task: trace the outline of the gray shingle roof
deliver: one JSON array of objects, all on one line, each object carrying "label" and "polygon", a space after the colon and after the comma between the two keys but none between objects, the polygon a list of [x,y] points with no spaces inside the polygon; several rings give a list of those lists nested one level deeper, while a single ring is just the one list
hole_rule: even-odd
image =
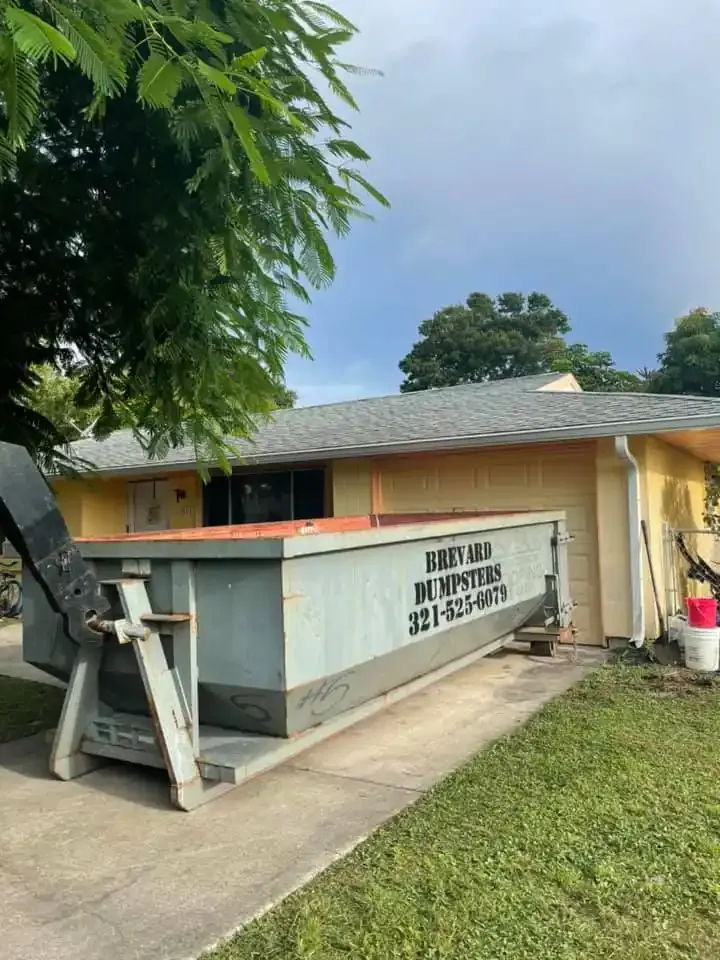
[{"label": "gray shingle roof", "polygon": [[[609,394],[542,391],[557,378],[556,374],[522,378],[278,411],[272,421],[260,425],[253,442],[243,441],[237,445],[244,459],[255,464],[306,461],[417,450],[559,440],[588,436],[649,433],[695,427],[720,427],[720,400],[644,394]],[[131,431],[123,430],[103,441],[83,440],[73,445],[73,453],[105,472],[137,470],[148,465],[146,455]],[[190,447],[171,450],[162,465],[177,467],[194,463],[194,453]]]}]

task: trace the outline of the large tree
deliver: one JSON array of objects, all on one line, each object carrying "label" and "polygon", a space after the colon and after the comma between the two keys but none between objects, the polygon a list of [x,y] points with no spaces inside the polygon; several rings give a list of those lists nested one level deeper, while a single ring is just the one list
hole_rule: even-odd
[{"label": "large tree", "polygon": [[641,375],[617,369],[610,353],[605,351],[590,351],[586,345],[581,343],[566,345],[558,356],[551,361],[550,368],[553,372],[564,372],[573,374],[584,391],[609,392],[638,392],[645,389],[645,381]]},{"label": "large tree", "polygon": [[543,294],[506,293],[494,298],[482,293],[472,293],[464,304],[446,307],[421,323],[419,329],[420,338],[399,365],[406,378],[400,387],[403,392],[540,373],[549,369],[551,363],[563,350],[563,335],[570,329],[567,317]]},{"label": "large tree", "polygon": [[288,351],[306,352],[302,318],[288,306],[288,297],[307,302],[307,285],[318,287],[332,280],[334,265],[327,234],[345,234],[364,205],[356,187],[385,202],[352,163],[369,157],[343,133],[346,126],[311,80],[315,76],[350,107],[355,105],[341,78],[345,65],[337,52],[353,36],[353,25],[325,4],[304,0],[68,0],[0,1],[0,225],[0,317],[4,345],[0,360],[0,436],[38,448],[57,437],[30,403],[40,364],[81,371],[77,404],[100,412],[94,428],[101,435],[118,426],[129,403],[138,429],[154,453],[171,443],[195,442],[199,456],[225,457],[228,436],[244,436],[274,407]]},{"label": "large tree", "polygon": [[565,372],[574,374],[584,390],[607,391],[635,391],[643,389],[641,377],[616,369],[610,353],[589,351],[586,345],[578,343],[567,345],[564,337],[570,330],[569,318],[545,295],[536,292],[527,296],[517,293],[506,293],[494,299],[485,294],[475,293],[464,304],[444,308],[419,325],[420,338],[399,365],[405,377],[400,390],[409,391],[549,372]]},{"label": "large tree", "polygon": [[712,312],[705,308],[698,308],[676,321],[672,330],[665,334],[665,349],[659,356],[659,367],[651,376],[652,391],[669,394],[688,394],[711,397],[720,396],[720,313]]}]

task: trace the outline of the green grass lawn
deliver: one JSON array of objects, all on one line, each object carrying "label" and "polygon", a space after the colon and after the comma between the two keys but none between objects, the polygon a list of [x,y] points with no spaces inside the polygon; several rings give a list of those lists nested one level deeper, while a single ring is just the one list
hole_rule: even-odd
[{"label": "green grass lawn", "polygon": [[65,693],[62,689],[35,682],[0,676],[0,743],[30,735],[55,726],[59,717]]},{"label": "green grass lawn", "polygon": [[720,956],[720,684],[675,670],[616,666],[605,667],[544,710],[521,731],[498,742],[380,830],[352,854],[208,957],[212,960],[274,960],[350,958],[361,960],[584,960],[709,959]]}]

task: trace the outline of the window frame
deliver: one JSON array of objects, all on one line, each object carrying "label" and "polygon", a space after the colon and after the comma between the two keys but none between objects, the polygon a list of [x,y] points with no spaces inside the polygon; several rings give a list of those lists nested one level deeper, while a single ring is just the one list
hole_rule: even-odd
[{"label": "window frame", "polygon": [[[327,463],[322,462],[318,464],[304,464],[287,467],[273,467],[269,468],[262,466],[246,468],[234,468],[229,476],[217,470],[211,471],[210,480],[227,477],[227,524],[213,524],[213,526],[232,525],[245,525],[249,521],[234,521],[232,512],[233,496],[232,486],[235,479],[272,475],[289,474],[290,480],[290,516],[286,522],[294,522],[296,518],[295,489],[295,474],[302,472],[313,472],[322,474],[323,498],[323,516],[331,516],[330,498],[328,494],[328,486],[329,468]],[[208,511],[206,496],[208,485],[204,483],[202,510],[203,526],[207,526]],[[254,522],[269,522],[267,521],[250,521],[250,525]]]}]

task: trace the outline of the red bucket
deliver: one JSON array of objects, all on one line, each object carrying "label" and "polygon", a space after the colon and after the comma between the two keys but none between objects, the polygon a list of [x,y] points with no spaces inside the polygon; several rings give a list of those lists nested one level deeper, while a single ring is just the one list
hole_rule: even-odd
[{"label": "red bucket", "polygon": [[717,625],[717,602],[715,599],[699,598],[686,598],[687,611],[688,615],[688,626],[697,628],[714,629]]}]

